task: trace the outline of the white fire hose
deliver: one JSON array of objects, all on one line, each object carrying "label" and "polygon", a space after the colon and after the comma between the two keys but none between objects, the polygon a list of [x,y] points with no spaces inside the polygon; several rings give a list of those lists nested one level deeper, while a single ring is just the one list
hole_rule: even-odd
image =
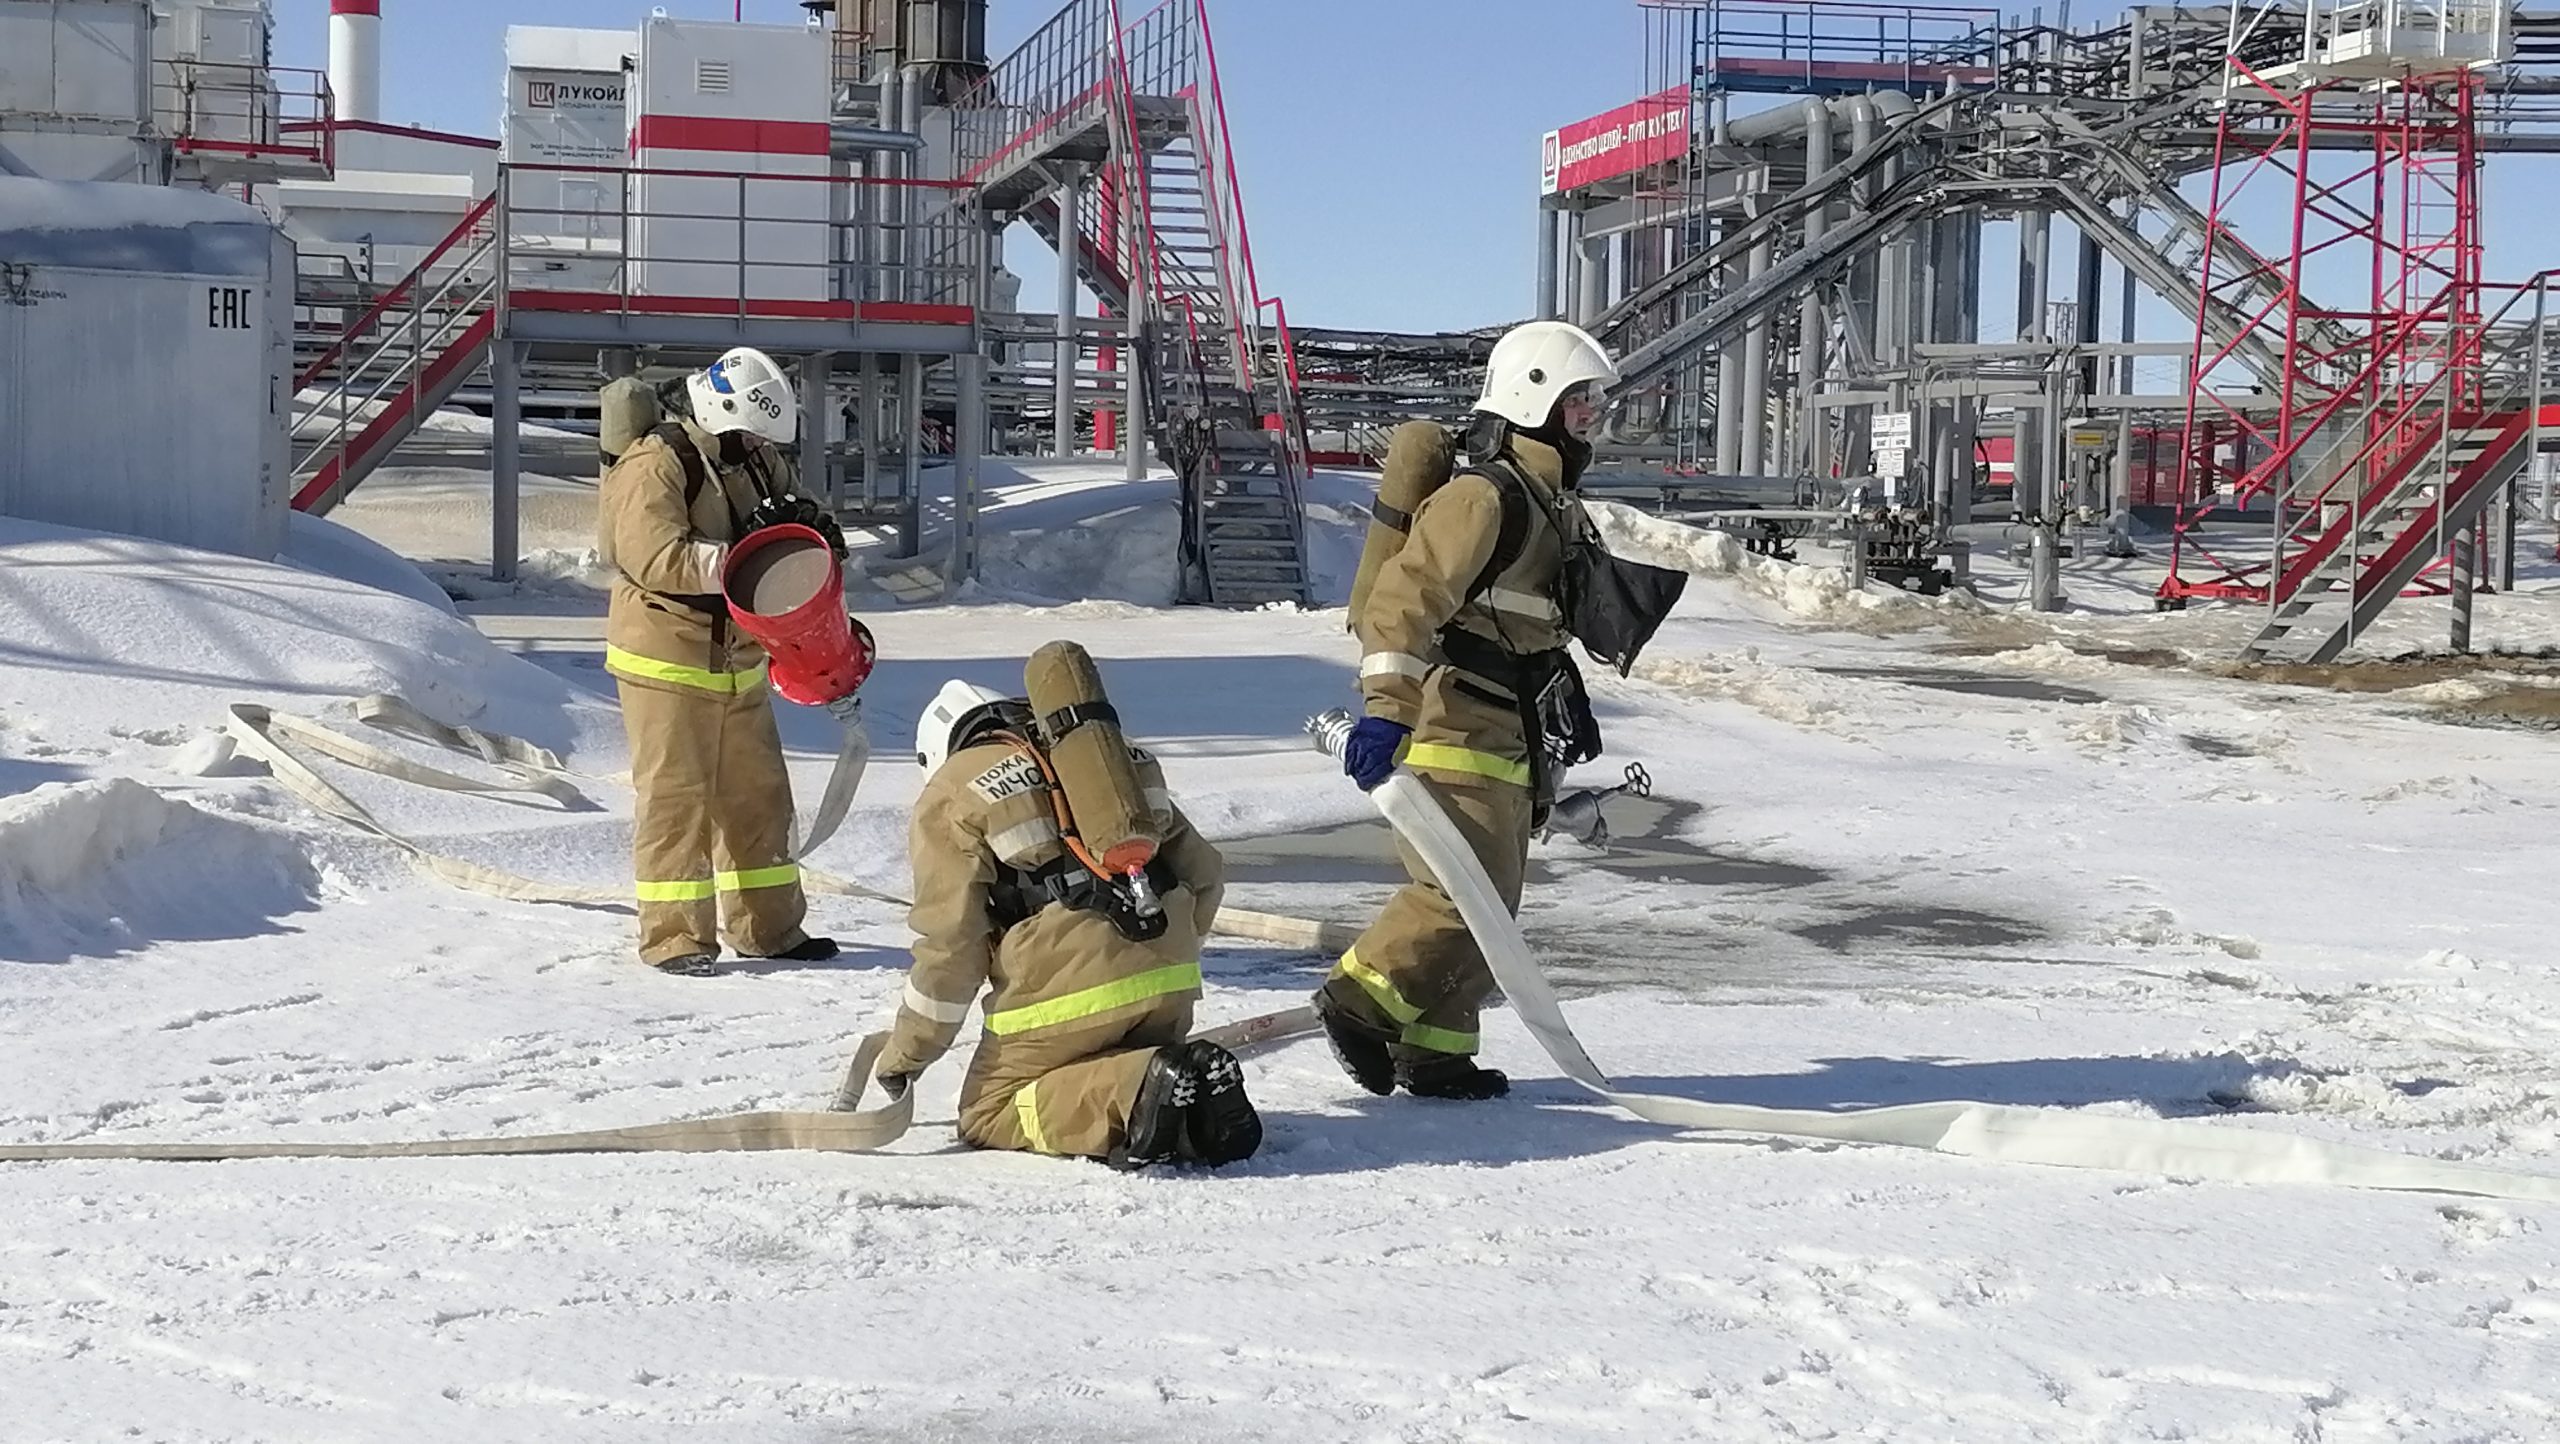
[{"label": "white fire hose", "polygon": [[[549,883],[434,851],[390,827],[295,754],[286,739],[358,769],[418,786],[521,803],[521,793],[567,808],[592,806],[573,781],[579,777],[554,754],[525,740],[436,722],[399,697],[374,693],[355,702],[355,719],[368,727],[486,762],[512,779],[505,783],[482,781],[426,765],[305,718],[248,703],[232,705],[226,731],[238,751],[266,765],[275,781],[311,808],[407,851],[427,872],[459,888],[512,901],[630,909],[629,888],[597,888]],[[849,812],[867,769],[870,745],[859,701],[850,697],[827,707],[842,727],[842,740],[818,808],[791,854],[803,860],[837,831]],[[898,902],[882,892],[804,866],[802,880],[808,892]]]},{"label": "white fire hose", "polygon": [[[1512,1008],[1548,1056],[1570,1080],[1640,1119],[1676,1128],[1910,1147],[1984,1159],[2251,1184],[2311,1184],[2453,1193],[2522,1200],[2560,1201],[2560,1178],[2205,1122],[2111,1116],[2072,1110],[1967,1102],[1944,1102],[1830,1111],[1767,1108],[1621,1091],[1591,1058],[1567,1024],[1559,999],[1530,952],[1525,937],[1462,835],[1420,779],[1400,769],[1369,795],[1385,819],[1422,859],[1457,907]],[[1339,709],[1307,721],[1320,750],[1339,759],[1355,720]]]}]

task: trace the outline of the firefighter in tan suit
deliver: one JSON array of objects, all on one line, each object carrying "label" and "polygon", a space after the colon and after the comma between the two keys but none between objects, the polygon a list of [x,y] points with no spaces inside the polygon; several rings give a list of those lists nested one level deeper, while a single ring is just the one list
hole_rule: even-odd
[{"label": "firefighter in tan suit", "polygon": [[[1564,323],[1538,321],[1505,335],[1492,356],[1472,449],[1482,461],[1429,494],[1405,525],[1406,539],[1375,574],[1352,621],[1365,653],[1360,670],[1366,711],[1345,748],[1344,769],[1365,791],[1383,782],[1400,762],[1418,776],[1455,822],[1511,910],[1518,908],[1535,816],[1553,801],[1555,778],[1528,716],[1569,661],[1560,582],[1564,531],[1586,525],[1574,489],[1588,461],[1601,388],[1617,380],[1615,364],[1592,337]],[[1400,846],[1410,883],[1397,893],[1320,988],[1315,1003],[1339,1062],[1367,1091],[1462,1099],[1492,1099],[1508,1091],[1504,1074],[1477,1066],[1479,1009],[1495,986],[1483,957],[1452,902],[1410,848]]]},{"label": "firefighter in tan suit", "polygon": [[722,572],[729,546],[749,532],[785,519],[815,525],[842,550],[840,529],[792,494],[793,468],[779,451],[796,437],[797,397],[770,356],[742,347],[686,380],[681,414],[629,447],[600,484],[599,546],[616,575],[608,608],[606,666],[618,684],[632,759],[635,873],[642,961],[664,971],[699,977],[714,973],[723,936],[741,954],[816,962],[835,955],[836,945],[803,931],[805,902],[791,848],[793,805],[761,648],[730,622],[722,596]]},{"label": "firefighter in tan suit", "polygon": [[1104,884],[1070,855],[1028,703],[956,679],[944,688],[918,726],[919,760],[930,774],[912,819],[914,961],[878,1075],[893,1097],[949,1049],[983,993],[983,1031],[962,1086],[958,1121],[961,1138],[975,1146],[1102,1159],[1123,1167],[1170,1162],[1221,1164],[1251,1156],[1262,1135],[1235,1058],[1212,1042],[1186,1040],[1202,984],[1198,957],[1223,893],[1223,861],[1171,804],[1158,763],[1135,752],[1136,776],[1167,828],[1147,873],[1159,916],[1137,917],[1130,892]]}]

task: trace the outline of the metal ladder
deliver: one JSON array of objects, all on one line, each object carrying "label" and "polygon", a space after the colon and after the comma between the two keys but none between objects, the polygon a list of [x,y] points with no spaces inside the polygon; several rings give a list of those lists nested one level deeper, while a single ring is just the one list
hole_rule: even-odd
[{"label": "metal ladder", "polygon": [[495,195],[480,202],[417,268],[349,322],[340,335],[297,375],[291,432],[293,507],[316,516],[329,513],[487,362],[499,317]]},{"label": "metal ladder", "polygon": [[[2431,367],[2435,375],[2424,393],[2395,407],[2378,400],[2338,427],[2331,446],[2308,463],[2279,455],[2257,470],[2284,468],[2275,492],[2275,550],[2270,572],[2268,620],[2242,653],[2244,660],[2331,662],[2377,621],[2385,609],[2428,570],[2443,563],[2457,534],[2475,525],[2535,456],[2544,432],[2545,356],[2542,281],[2520,289],[2487,322],[2460,328],[2432,354],[2394,361]],[[2496,330],[2531,302],[2532,325]]]}]

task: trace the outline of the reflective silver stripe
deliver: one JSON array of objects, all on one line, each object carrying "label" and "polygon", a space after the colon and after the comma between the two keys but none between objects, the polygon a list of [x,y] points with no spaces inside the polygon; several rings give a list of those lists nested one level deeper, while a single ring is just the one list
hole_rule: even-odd
[{"label": "reflective silver stripe", "polygon": [[1144,799],[1149,809],[1160,814],[1172,811],[1172,799],[1169,790],[1164,788],[1145,788]]},{"label": "reflective silver stripe", "polygon": [[688,544],[688,550],[692,559],[709,585],[710,589],[715,591],[719,589],[728,552],[726,545],[708,541],[695,541]]},{"label": "reflective silver stripe", "polygon": [[906,1010],[938,1024],[955,1025],[965,1022],[971,1009],[968,1003],[946,1003],[923,994],[910,979],[905,985],[902,1002]]},{"label": "reflective silver stripe", "polygon": [[1410,654],[1395,652],[1380,652],[1366,655],[1361,662],[1360,676],[1364,679],[1382,676],[1400,676],[1419,681],[1427,677],[1430,666],[1422,659]]},{"label": "reflective silver stripe", "polygon": [[1501,587],[1487,589],[1480,600],[1493,609],[1552,623],[1561,621],[1562,611],[1550,597]]},{"label": "reflective silver stripe", "polygon": [[1017,856],[1043,844],[1060,841],[1061,834],[1053,819],[1035,818],[1003,830],[988,839],[989,848],[1000,857]]}]

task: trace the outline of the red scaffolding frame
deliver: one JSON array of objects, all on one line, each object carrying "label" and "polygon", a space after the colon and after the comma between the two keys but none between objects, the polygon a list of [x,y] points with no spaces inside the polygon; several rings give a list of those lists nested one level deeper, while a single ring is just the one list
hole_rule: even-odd
[{"label": "red scaffolding frame", "polygon": [[[2207,238],[2169,573],[2158,594],[2169,605],[2195,597],[2281,603],[2304,574],[2285,566],[2287,554],[2312,544],[2336,506],[2399,478],[2441,434],[2451,411],[2477,409],[2484,313],[2476,71],[2457,70],[2380,79],[2285,66],[2263,74],[2235,56],[2218,126],[2209,212],[2219,225]],[[2206,314],[2236,309],[2282,356],[2271,403],[2237,404],[2214,387],[2229,377],[2242,341],[2214,342]],[[2212,510],[2262,501],[2274,512],[2275,547],[2265,561],[2236,562],[2218,554],[2199,527]],[[2274,198],[2290,216],[2288,244],[2255,254],[2214,247],[2212,238],[2264,208]],[[2321,274],[2335,283],[2351,266],[2361,274],[2361,300],[2329,306],[2311,293]],[[2228,465],[2218,455],[2226,440],[2236,453]]]}]

